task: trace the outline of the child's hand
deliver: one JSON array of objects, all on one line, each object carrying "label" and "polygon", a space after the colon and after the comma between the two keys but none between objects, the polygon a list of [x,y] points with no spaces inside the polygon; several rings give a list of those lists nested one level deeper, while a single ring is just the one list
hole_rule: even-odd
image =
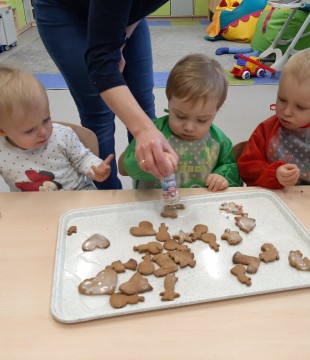
[{"label": "child's hand", "polygon": [[92,169],[88,174],[88,175],[91,179],[96,181],[101,182],[107,179],[109,176],[111,172],[110,162],[114,159],[114,154],[110,154],[99,166],[94,166],[94,165],[90,168]]},{"label": "child's hand", "polygon": [[208,189],[209,190],[213,192],[223,190],[229,187],[229,183],[226,178],[218,174],[209,174],[206,179],[205,183]]},{"label": "child's hand", "polygon": [[285,187],[286,186],[293,186],[297,184],[300,174],[300,172],[298,168],[295,164],[285,164],[280,166],[279,166],[276,171],[276,177],[280,184]]}]

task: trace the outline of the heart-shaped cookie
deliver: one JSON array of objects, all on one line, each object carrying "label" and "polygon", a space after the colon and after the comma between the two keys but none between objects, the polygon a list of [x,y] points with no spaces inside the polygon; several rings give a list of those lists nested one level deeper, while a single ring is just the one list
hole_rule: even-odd
[{"label": "heart-shaped cookie", "polygon": [[82,245],[82,249],[85,251],[91,251],[97,248],[102,249],[104,249],[110,246],[110,241],[102,235],[98,234],[94,234],[85,241]]},{"label": "heart-shaped cookie", "polygon": [[141,221],[138,227],[131,227],[130,229],[130,233],[134,236],[138,236],[136,237],[143,236],[149,236],[156,235],[157,232],[154,230],[153,225],[151,222],[147,221]]}]

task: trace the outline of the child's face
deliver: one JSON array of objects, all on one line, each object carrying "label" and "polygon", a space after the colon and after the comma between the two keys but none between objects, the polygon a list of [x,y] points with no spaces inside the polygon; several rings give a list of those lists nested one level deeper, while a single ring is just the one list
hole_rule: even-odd
[{"label": "child's face", "polygon": [[52,124],[48,104],[48,103],[43,102],[32,111],[28,111],[25,115],[24,109],[16,109],[13,114],[12,121],[10,121],[1,128],[2,132],[13,146],[26,150],[38,149],[45,145],[52,133]]},{"label": "child's face", "polygon": [[294,76],[289,73],[286,73],[282,75],[279,87],[278,92],[276,104],[276,113],[281,123],[281,125],[288,129],[295,129],[306,126],[310,123],[310,85],[309,81],[304,81],[300,83]]},{"label": "child's face", "polygon": [[218,100],[216,97],[212,97],[206,102],[199,100],[195,102],[189,101],[172,96],[169,102],[169,125],[171,130],[175,135],[184,140],[191,141],[200,139],[207,135],[218,110]]}]

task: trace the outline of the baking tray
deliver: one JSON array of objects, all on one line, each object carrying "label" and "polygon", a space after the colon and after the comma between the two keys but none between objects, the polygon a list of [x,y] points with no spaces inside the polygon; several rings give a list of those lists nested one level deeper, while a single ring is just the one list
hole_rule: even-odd
[{"label": "baking tray", "polygon": [[[178,219],[164,218],[160,216],[163,206],[162,201],[149,201],[74,210],[64,213],[60,219],[57,242],[51,302],[51,310],[54,317],[61,322],[71,323],[135,313],[240,297],[308,287],[310,286],[310,272],[299,271],[289,265],[288,256],[290,250],[300,250],[304,256],[310,257],[310,233],[299,221],[278,196],[267,190],[251,190],[238,192],[186,197],[181,200],[186,209],[178,211]],[[112,308],[109,302],[109,295],[97,295],[93,296],[81,295],[78,291],[78,285],[86,278],[92,277],[116,260],[127,261],[131,258],[141,261],[143,254],[133,251],[133,246],[153,241],[156,237],[133,237],[128,230],[143,220],[151,221],[157,231],[162,222],[168,226],[170,235],[175,235],[181,230],[189,233],[197,223],[209,226],[209,232],[215,233],[220,247],[219,253],[212,250],[209,245],[200,241],[187,244],[195,255],[196,264],[194,268],[187,267],[177,271],[178,280],[174,289],[181,295],[173,301],[161,301],[160,292],[164,291],[163,278],[158,278],[152,275],[147,278],[154,289],[141,295],[145,297],[145,301],[119,309]],[[258,256],[262,244],[267,242],[271,243],[279,250],[280,260],[267,264],[261,263],[256,274],[248,274],[252,280],[252,285],[248,287],[242,284],[229,271],[233,267],[232,256],[237,250],[247,255]],[[220,210],[220,205],[224,202],[234,202],[243,206],[243,211],[248,213],[250,218],[256,218],[256,227],[249,234],[239,231],[244,240],[238,245],[233,246],[220,239],[225,229],[239,230],[235,224],[234,216]],[[102,234],[110,240],[111,246],[106,249],[99,249],[89,252],[83,252],[82,245],[87,238],[96,233]],[[118,274],[118,285],[128,280],[135,273],[126,269],[126,273]],[[77,226],[78,232],[68,237],[67,229],[73,225]]]}]

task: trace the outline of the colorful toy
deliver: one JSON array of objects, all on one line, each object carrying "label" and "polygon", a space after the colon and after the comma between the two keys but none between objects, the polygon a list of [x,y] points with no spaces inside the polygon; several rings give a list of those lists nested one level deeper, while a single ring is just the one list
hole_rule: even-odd
[{"label": "colorful toy", "polygon": [[207,27],[206,31],[209,35],[205,37],[206,40],[213,41],[223,39],[242,42],[250,42],[253,36],[258,18],[267,4],[267,0],[221,0],[220,4],[217,7],[212,20],[211,24]]},{"label": "colorful toy", "polygon": [[239,54],[238,58],[237,63],[231,71],[231,75],[232,74],[236,77],[238,77],[244,79],[248,79],[252,76],[260,77],[264,77],[267,71],[268,71],[275,74],[276,70],[264,64],[260,61],[258,57],[255,56],[247,57],[241,54]]}]

